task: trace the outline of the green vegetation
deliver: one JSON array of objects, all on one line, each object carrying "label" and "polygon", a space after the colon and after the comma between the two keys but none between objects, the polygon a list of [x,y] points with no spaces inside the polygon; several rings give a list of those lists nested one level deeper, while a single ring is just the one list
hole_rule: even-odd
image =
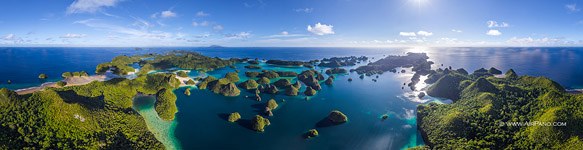
[{"label": "green vegetation", "polygon": [[174,116],[177,111],[176,105],[175,103],[177,98],[175,94],[173,94],[172,90],[168,89],[162,89],[156,94],[156,98],[155,109],[158,114],[162,119],[167,120],[173,120],[175,116]]},{"label": "green vegetation", "polygon": [[253,65],[248,65],[243,67],[246,67],[244,68],[251,69],[261,69],[261,66]]},{"label": "green vegetation", "polygon": [[271,82],[269,78],[265,77],[261,77],[261,78],[257,80],[257,83],[262,85],[269,84]]},{"label": "green vegetation", "polygon": [[260,77],[265,77],[269,79],[272,79],[280,77],[278,73],[274,71],[263,70],[261,74],[260,73]]},{"label": "green vegetation", "polygon": [[[325,80],[322,78],[324,78],[321,74],[314,70],[307,70],[305,71],[304,71],[298,75],[298,80],[299,80],[305,84],[307,86],[312,87],[309,89],[320,90],[321,88],[321,87],[319,83],[319,80]],[[323,79],[318,79],[321,78]]]},{"label": "green vegetation", "polygon": [[198,88],[202,90],[202,89],[206,89],[209,83],[213,82],[214,81],[218,80],[218,79],[212,76],[208,76],[202,80],[198,85]]},{"label": "green vegetation", "polygon": [[[199,54],[187,52],[174,52],[168,55],[120,56],[116,57],[110,62],[103,63],[96,66],[96,73],[101,74],[109,70],[116,74],[123,75],[136,70],[129,65],[136,64],[142,66],[137,78],[132,80],[117,78],[102,82],[95,81],[85,85],[63,87],[67,83],[59,80],[56,84],[62,88],[53,88],[49,87],[31,94],[23,95],[18,95],[14,92],[6,89],[0,89],[0,149],[163,149],[163,144],[156,140],[153,134],[149,132],[143,119],[132,107],[134,97],[140,93],[144,95],[156,95],[155,109],[163,120],[172,120],[177,110],[175,105],[176,97],[172,91],[178,87],[180,83],[175,74],[165,74],[161,73],[147,74],[151,70],[175,67],[189,69],[195,69],[203,71],[231,65],[240,60],[226,60],[206,57]],[[78,72],[66,72],[62,74],[63,78],[88,76],[87,72],[82,71]],[[213,77],[206,77],[199,85],[203,89],[211,82],[218,80]],[[229,82],[218,90],[222,92],[227,88],[226,93],[233,94],[235,90],[227,90],[235,85]],[[155,57],[145,61],[144,57]],[[187,84],[195,84],[192,79]],[[188,94],[188,88],[184,94]]]},{"label": "green vegetation", "polygon": [[300,89],[295,86],[288,86],[288,87],[285,92],[285,95],[290,96],[297,96],[299,91],[299,90]]},{"label": "green vegetation", "polygon": [[254,78],[260,75],[260,72],[251,72],[247,71],[249,72],[245,72],[245,75],[250,78]]},{"label": "green vegetation", "polygon": [[248,79],[248,80],[239,84],[239,86],[243,88],[244,89],[249,90],[253,89],[257,89],[257,88],[259,85],[256,81],[252,79]]},{"label": "green vegetation", "polygon": [[185,83],[188,85],[195,85],[196,84],[194,80],[190,79]]},{"label": "green vegetation", "polygon": [[279,79],[278,81],[274,82],[274,85],[278,87],[279,88],[283,88],[291,85],[291,81],[290,83],[289,79]]},{"label": "green vegetation", "polygon": [[430,58],[424,53],[413,53],[409,52],[406,56],[388,56],[377,61],[357,68],[350,71],[355,71],[359,74],[365,74],[368,76],[375,74],[381,74],[387,71],[396,72],[395,68],[402,67],[407,68],[412,67],[413,71],[424,74],[429,73],[428,71],[430,71],[432,62],[426,60]]},{"label": "green vegetation", "polygon": [[311,138],[315,137],[319,135],[318,131],[315,129],[311,129],[305,134],[306,136],[306,138]]},{"label": "green vegetation", "polygon": [[178,71],[176,74],[180,77],[188,77],[188,76],[187,72],[183,71]]},{"label": "green vegetation", "polygon": [[333,76],[331,76],[328,78],[327,79],[325,82],[326,85],[332,85],[333,83]]},{"label": "green vegetation", "polygon": [[271,99],[267,102],[267,106],[266,107],[270,109],[268,110],[275,110],[278,106],[277,102],[273,99]]},{"label": "green vegetation", "polygon": [[337,110],[332,110],[334,111],[331,111],[327,118],[328,118],[328,120],[335,124],[347,122],[348,120],[347,116],[341,112]]},{"label": "green vegetation", "polygon": [[276,73],[281,77],[296,77],[298,74],[296,72],[290,71],[277,71]]},{"label": "green vegetation", "polygon": [[262,89],[262,92],[270,94],[277,94],[279,91],[279,89],[275,86],[271,84],[268,84],[266,88]]},{"label": "green vegetation", "polygon": [[62,75],[63,78],[68,78],[73,76],[74,75],[70,72],[66,72],[62,73]]},{"label": "green vegetation", "polygon": [[294,61],[278,60],[269,60],[265,62],[268,64],[278,65],[287,66],[301,66],[308,63],[300,61]]},{"label": "green vegetation", "polygon": [[332,68],[333,67],[352,66],[356,65],[356,63],[363,61],[367,61],[369,57],[363,56],[358,57],[354,56],[349,56],[351,57],[340,57],[324,58],[318,66],[323,67],[328,67]]},{"label": "green vegetation", "polygon": [[168,54],[155,57],[155,60],[149,60],[142,63],[147,63],[152,64],[155,68],[164,69],[176,67],[184,69],[194,69],[206,71],[213,70],[215,69],[233,65],[236,62],[241,61],[236,59],[225,60],[218,58],[213,58],[205,56],[195,52],[181,51],[175,51]]},{"label": "green vegetation", "polygon": [[324,72],[329,75],[334,74],[345,74],[349,72],[345,69],[341,68],[330,68],[332,69],[328,69]]},{"label": "green vegetation", "polygon": [[228,82],[236,83],[234,82],[239,82],[240,79],[237,73],[235,72],[228,72],[230,73],[226,73],[224,78],[228,79],[230,81]]},{"label": "green vegetation", "polygon": [[493,67],[491,67],[488,71],[488,73],[493,74],[502,74],[502,71],[499,70]]},{"label": "green vegetation", "polygon": [[[155,94],[162,89],[173,89],[178,86],[172,75],[162,74],[152,74],[154,75],[141,76],[133,80],[121,79],[114,79],[103,82],[92,82],[86,85],[57,88],[50,88],[30,94],[19,96],[15,92],[5,89],[0,89],[0,133],[0,146],[9,149],[117,149],[121,148],[140,149],[162,149],[163,145],[149,132],[143,119],[138,113],[131,108],[134,96],[139,92],[146,94]],[[169,90],[164,94],[158,94],[167,97],[174,94]],[[170,112],[161,109],[157,106],[158,112]]]},{"label": "green vegetation", "polygon": [[190,96],[191,95],[190,88],[186,88],[184,92],[185,95]]},{"label": "green vegetation", "polygon": [[270,125],[270,121],[266,118],[261,117],[263,116],[257,115],[251,120],[252,122],[252,129],[259,132],[264,132],[264,128],[269,125]]},{"label": "green vegetation", "polygon": [[228,117],[228,121],[231,122],[235,122],[239,120],[240,118],[241,120],[241,116],[238,112],[235,112],[231,113]]},{"label": "green vegetation", "polygon": [[[583,129],[579,124],[583,123],[583,95],[568,94],[558,83],[544,77],[518,76],[513,70],[509,70],[504,78],[498,78],[487,75],[499,73],[491,70],[480,69],[470,75],[464,74],[459,70],[446,72],[440,71],[443,75],[427,91],[428,95],[455,99],[453,104],[437,104],[433,103],[417,106],[417,122],[427,145],[434,149],[568,149],[583,145],[581,138]],[[511,125],[511,123],[536,122],[564,122],[567,126],[550,126],[540,125],[526,126]]]},{"label": "green vegetation", "polygon": [[318,92],[315,90],[311,88],[313,87],[308,86],[304,92],[305,95],[308,96],[312,96],[316,94]]},{"label": "green vegetation", "polygon": [[230,80],[226,78],[221,78],[223,79],[216,80],[209,83],[209,89],[215,93],[220,94],[224,96],[238,96],[240,93],[240,91],[235,84],[235,83],[230,82]]},{"label": "green vegetation", "polygon": [[67,82],[63,81],[58,81],[56,84],[57,86],[62,87],[66,86],[67,84]]},{"label": "green vegetation", "polygon": [[40,74],[39,74],[38,78],[41,79],[46,79],[48,76],[46,74],[42,73]]},{"label": "green vegetation", "polygon": [[[102,74],[109,70],[112,70],[115,74],[122,75],[126,75],[127,73],[135,71],[135,69],[128,65],[139,62],[140,58],[138,57],[118,56],[117,56],[110,62],[103,63],[98,65],[96,69],[95,73],[100,74]],[[81,75],[76,75],[73,72],[74,76],[79,76]]]}]

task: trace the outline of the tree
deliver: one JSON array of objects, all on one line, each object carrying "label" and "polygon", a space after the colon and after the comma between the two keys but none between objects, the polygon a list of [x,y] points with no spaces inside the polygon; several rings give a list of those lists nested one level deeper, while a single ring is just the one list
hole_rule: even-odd
[{"label": "tree", "polygon": [[67,85],[67,82],[61,81],[59,81],[55,84],[59,86],[59,87],[63,87]]},{"label": "tree", "polygon": [[174,94],[171,89],[162,89],[157,93],[156,98],[155,109],[159,116],[161,118],[165,120],[173,120],[175,116],[174,116],[177,111],[177,108],[175,103],[177,98]]},{"label": "tree", "polygon": [[238,121],[241,117],[241,116],[238,112],[235,112],[231,113],[228,117],[228,121],[230,122],[234,122]]},{"label": "tree", "polygon": [[184,71],[178,71],[177,74],[179,77],[188,77],[188,74]]},{"label": "tree", "polygon": [[66,72],[62,73],[62,75],[63,78],[68,78],[73,76],[74,75],[70,72]]},{"label": "tree", "polygon": [[40,74],[39,74],[38,78],[41,79],[46,79],[48,76],[46,74],[42,73]]},{"label": "tree", "polygon": [[230,72],[226,74],[225,73],[225,78],[229,80],[230,82],[234,83],[239,81],[240,79],[237,73],[235,72]]}]

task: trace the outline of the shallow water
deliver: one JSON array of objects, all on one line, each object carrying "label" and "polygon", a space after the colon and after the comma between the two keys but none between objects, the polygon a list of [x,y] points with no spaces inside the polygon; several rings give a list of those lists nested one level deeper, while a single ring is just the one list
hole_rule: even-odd
[{"label": "shallow water", "polygon": [[154,108],[154,106],[156,99],[154,96],[137,96],[134,100],[134,108],[144,119],[149,130],[153,133],[156,138],[165,145],[166,149],[181,149],[179,142],[175,137],[174,133],[177,125],[177,121],[166,121],[161,119],[158,115]]}]

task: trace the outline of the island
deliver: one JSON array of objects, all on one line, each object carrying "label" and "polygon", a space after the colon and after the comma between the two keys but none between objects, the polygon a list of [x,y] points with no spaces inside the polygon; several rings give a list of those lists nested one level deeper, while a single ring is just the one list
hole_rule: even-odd
[{"label": "island", "polygon": [[[557,83],[545,77],[519,76],[511,69],[502,77],[492,75],[502,73],[493,68],[487,70],[482,68],[469,75],[464,69],[453,70],[446,68],[431,73],[427,82],[433,83],[427,91],[427,95],[454,100],[452,104],[442,104],[432,103],[417,106],[417,119],[418,129],[429,149],[555,149],[580,147],[583,143],[579,138],[583,130],[583,126],[577,125],[583,117],[583,96],[566,93],[564,88]],[[565,123],[566,126],[550,126],[544,125],[522,126],[512,125],[525,122],[556,123]]]},{"label": "island", "polygon": [[305,137],[309,139],[310,138],[311,138],[315,137],[319,135],[318,131],[315,129],[310,129],[306,134],[305,132]]},{"label": "island", "polygon": [[241,120],[241,116],[238,112],[234,112],[230,114],[229,113],[228,120],[230,122],[235,122],[239,120],[240,118]]},{"label": "island", "polygon": [[259,115],[257,115],[251,120],[252,124],[252,129],[258,132],[263,132],[265,131],[265,127],[270,125],[270,121],[268,119],[261,116]]},{"label": "island", "polygon": [[43,73],[42,73],[40,74],[39,74],[38,78],[41,79],[45,79],[49,77],[45,74]]},{"label": "island", "polygon": [[309,64],[308,62],[296,61],[280,60],[269,60],[265,62],[268,64],[284,66],[301,66],[305,64]]},{"label": "island", "polygon": [[330,68],[332,69],[328,69],[324,72],[329,75],[334,74],[345,74],[349,72],[345,69],[343,68]]},{"label": "island", "polygon": [[347,122],[348,120],[347,116],[341,112],[337,110],[334,110],[330,112],[327,118],[327,119],[332,122],[330,123],[338,124]]},{"label": "island", "polygon": [[364,66],[361,66],[355,69],[352,69],[351,72],[355,71],[359,74],[365,74],[368,76],[376,74],[381,74],[387,71],[396,72],[396,68],[400,67],[407,68],[412,67],[412,70],[418,73],[423,74],[428,74],[431,69],[431,65],[433,62],[427,60],[429,58],[426,53],[415,53],[409,52],[404,56],[395,56],[391,55],[374,62],[368,64]]},{"label": "island", "polygon": [[365,56],[355,57],[357,56],[351,56],[347,57],[339,57],[325,58],[321,60],[320,64],[318,64],[318,66],[323,67],[335,68],[339,67],[348,66],[353,66],[360,62],[366,62],[369,58]]}]

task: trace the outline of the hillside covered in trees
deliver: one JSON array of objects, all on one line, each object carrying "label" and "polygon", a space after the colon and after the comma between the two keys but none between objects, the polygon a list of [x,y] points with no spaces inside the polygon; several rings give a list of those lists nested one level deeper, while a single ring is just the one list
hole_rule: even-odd
[{"label": "hillside covered in trees", "polygon": [[[511,69],[503,76],[493,76],[500,73],[494,69],[481,69],[469,75],[464,69],[453,70],[449,69],[441,70],[431,72],[427,81],[431,83],[435,82],[426,92],[431,96],[448,98],[453,100],[453,104],[439,104],[433,103],[418,106],[417,113],[418,128],[421,131],[427,145],[434,149],[580,149],[583,145],[583,95],[568,94],[558,83],[544,77],[519,76]],[[528,125],[517,125],[517,123],[539,123]]]},{"label": "hillside covered in trees", "polygon": [[173,52],[167,55],[160,55],[120,56],[116,57],[110,62],[100,64],[96,68],[96,73],[103,73],[108,70],[112,70],[115,74],[125,74],[136,70],[129,65],[137,63],[142,67],[136,79],[116,78],[104,82],[95,81],[85,85],[56,88],[49,87],[31,94],[19,95],[15,92],[4,88],[0,90],[0,149],[164,149],[164,145],[156,139],[148,129],[144,120],[132,107],[134,97],[139,94],[150,95],[157,95],[159,100],[155,107],[160,117],[166,120],[172,120],[176,111],[176,97],[172,91],[178,87],[180,83],[175,74],[158,73],[152,74],[147,73],[151,70],[159,68],[184,67],[195,69],[210,70],[231,65],[235,61],[207,57],[193,52]]}]

